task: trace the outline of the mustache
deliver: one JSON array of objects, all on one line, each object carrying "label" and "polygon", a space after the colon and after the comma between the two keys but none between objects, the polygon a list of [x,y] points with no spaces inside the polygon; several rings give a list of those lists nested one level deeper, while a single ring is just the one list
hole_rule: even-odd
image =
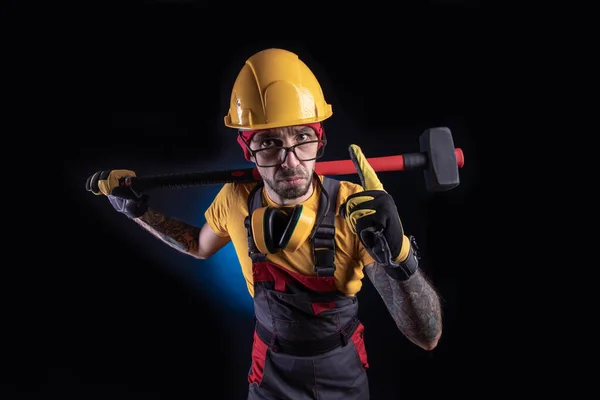
[{"label": "mustache", "polygon": [[280,170],[279,177],[284,179],[290,177],[298,177],[307,178],[307,172],[303,169],[297,168],[299,169],[286,169]]}]

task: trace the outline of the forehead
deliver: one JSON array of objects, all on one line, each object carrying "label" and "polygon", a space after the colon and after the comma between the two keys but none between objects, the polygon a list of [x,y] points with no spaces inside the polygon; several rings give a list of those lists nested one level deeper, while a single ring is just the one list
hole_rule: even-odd
[{"label": "forehead", "polygon": [[275,128],[261,131],[256,133],[253,137],[253,139],[259,139],[263,137],[280,137],[291,136],[299,134],[303,134],[316,135],[316,132],[311,127],[307,126],[292,126],[288,127]]}]

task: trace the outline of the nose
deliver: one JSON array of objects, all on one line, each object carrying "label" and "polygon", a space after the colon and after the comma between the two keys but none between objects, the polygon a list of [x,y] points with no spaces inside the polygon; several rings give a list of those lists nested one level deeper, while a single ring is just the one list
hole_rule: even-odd
[{"label": "nose", "polygon": [[282,167],[292,169],[296,168],[300,163],[300,162],[293,151],[287,151],[287,153],[286,157],[284,161],[281,165]]}]

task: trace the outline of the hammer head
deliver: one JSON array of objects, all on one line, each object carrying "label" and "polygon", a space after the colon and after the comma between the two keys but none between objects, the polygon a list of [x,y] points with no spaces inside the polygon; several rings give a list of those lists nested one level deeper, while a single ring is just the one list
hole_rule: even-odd
[{"label": "hammer head", "polygon": [[428,129],[420,136],[419,140],[421,152],[425,153],[427,157],[427,164],[424,169],[424,175],[427,190],[431,192],[447,191],[452,189],[459,185],[459,169],[453,140],[450,129],[446,127],[438,127]]}]

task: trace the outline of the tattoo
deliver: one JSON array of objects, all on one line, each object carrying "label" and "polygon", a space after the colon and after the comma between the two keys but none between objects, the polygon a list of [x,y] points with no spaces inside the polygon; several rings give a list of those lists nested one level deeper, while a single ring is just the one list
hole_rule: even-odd
[{"label": "tattoo", "polygon": [[434,288],[419,269],[407,281],[396,281],[387,274],[382,266],[375,263],[365,267],[366,273],[380,295],[400,331],[412,342],[427,350],[431,350],[436,346],[441,334],[442,324],[440,299]]},{"label": "tattoo", "polygon": [[200,228],[193,226],[181,221],[167,217],[163,214],[149,208],[144,215],[134,221],[165,243],[177,250],[186,254],[193,255],[197,253],[199,246],[199,238]]}]

